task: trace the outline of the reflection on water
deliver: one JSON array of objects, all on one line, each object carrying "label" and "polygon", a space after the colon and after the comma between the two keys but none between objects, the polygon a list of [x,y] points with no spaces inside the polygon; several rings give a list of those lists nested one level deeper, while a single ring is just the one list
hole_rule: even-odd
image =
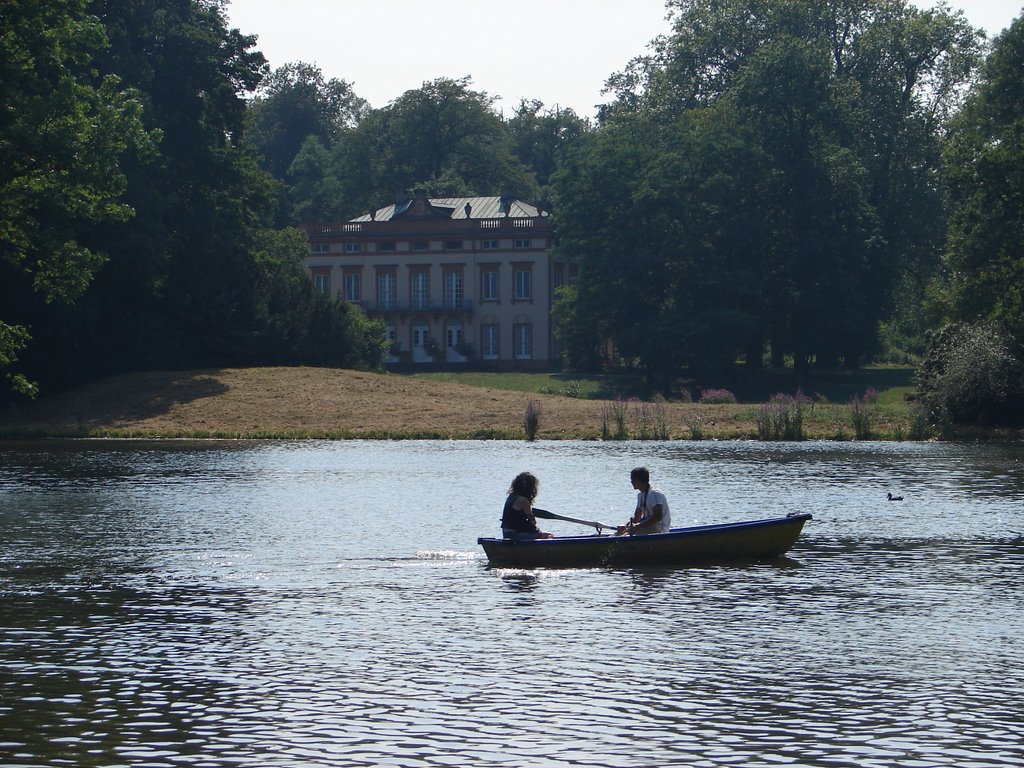
[{"label": "reflection on water", "polygon": [[[1024,472],[1014,449],[989,446],[847,444],[341,443],[245,444],[81,442],[0,446],[0,766],[155,766],[748,766],[1020,766],[1024,702],[1024,511]],[[627,472],[642,462],[669,496],[674,519],[685,525],[807,511],[815,515],[789,558],[766,564],[647,570],[517,570],[489,568],[474,544],[476,536],[495,532],[503,494],[513,474],[529,468],[541,476],[544,507],[575,516],[625,519],[633,503]],[[902,503],[885,502],[887,489],[905,495]],[[570,524],[551,522],[556,533],[576,532]]]}]

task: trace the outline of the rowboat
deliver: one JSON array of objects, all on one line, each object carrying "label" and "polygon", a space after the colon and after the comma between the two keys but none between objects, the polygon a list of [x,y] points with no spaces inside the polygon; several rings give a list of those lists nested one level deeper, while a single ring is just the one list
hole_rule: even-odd
[{"label": "rowboat", "polygon": [[653,565],[669,566],[734,561],[755,561],[776,558],[784,554],[794,545],[806,521],[813,519],[810,513],[792,513],[784,517],[729,523],[676,528],[664,533],[632,536],[609,536],[595,535],[558,537],[549,539],[519,540],[482,537],[478,539],[491,565],[510,567],[629,567]]}]

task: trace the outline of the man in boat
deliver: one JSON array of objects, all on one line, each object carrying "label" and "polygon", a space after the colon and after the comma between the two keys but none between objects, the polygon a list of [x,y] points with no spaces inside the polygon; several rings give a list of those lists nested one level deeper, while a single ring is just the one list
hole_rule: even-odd
[{"label": "man in boat", "polygon": [[665,495],[661,490],[651,486],[649,472],[646,467],[636,467],[631,472],[630,476],[632,487],[638,491],[636,511],[628,522],[616,529],[616,535],[641,535],[668,532],[671,526],[669,506]]},{"label": "man in boat", "polygon": [[501,522],[503,537],[507,539],[526,539],[553,538],[552,533],[541,531],[537,525],[532,505],[539,491],[539,481],[531,472],[522,472],[513,479],[504,507]]}]

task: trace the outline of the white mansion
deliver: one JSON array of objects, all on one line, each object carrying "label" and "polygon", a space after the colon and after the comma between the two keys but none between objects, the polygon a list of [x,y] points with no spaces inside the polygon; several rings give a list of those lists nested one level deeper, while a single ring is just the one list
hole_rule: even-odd
[{"label": "white mansion", "polygon": [[553,259],[549,252],[554,236],[548,213],[520,200],[507,197],[429,198],[420,189],[392,204],[343,223],[306,226],[312,250],[305,260],[317,288],[361,307],[369,317],[383,319],[392,348],[387,362],[404,367],[431,364],[456,368],[475,362],[503,370],[548,369],[559,362],[552,336],[550,311],[554,289],[575,277],[575,265]]}]

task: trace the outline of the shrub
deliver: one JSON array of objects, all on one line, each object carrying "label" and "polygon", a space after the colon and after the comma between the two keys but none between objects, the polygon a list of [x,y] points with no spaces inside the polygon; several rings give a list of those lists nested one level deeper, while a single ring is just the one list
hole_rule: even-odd
[{"label": "shrub", "polygon": [[992,323],[951,323],[939,330],[928,333],[926,351],[917,375],[918,399],[925,405],[931,418],[946,424],[1007,424],[1020,422],[1023,393],[1024,366],[1010,351],[1007,341]]},{"label": "shrub", "polygon": [[731,391],[724,389],[706,389],[701,392],[700,403],[713,404],[733,404],[737,402],[735,395]]}]

